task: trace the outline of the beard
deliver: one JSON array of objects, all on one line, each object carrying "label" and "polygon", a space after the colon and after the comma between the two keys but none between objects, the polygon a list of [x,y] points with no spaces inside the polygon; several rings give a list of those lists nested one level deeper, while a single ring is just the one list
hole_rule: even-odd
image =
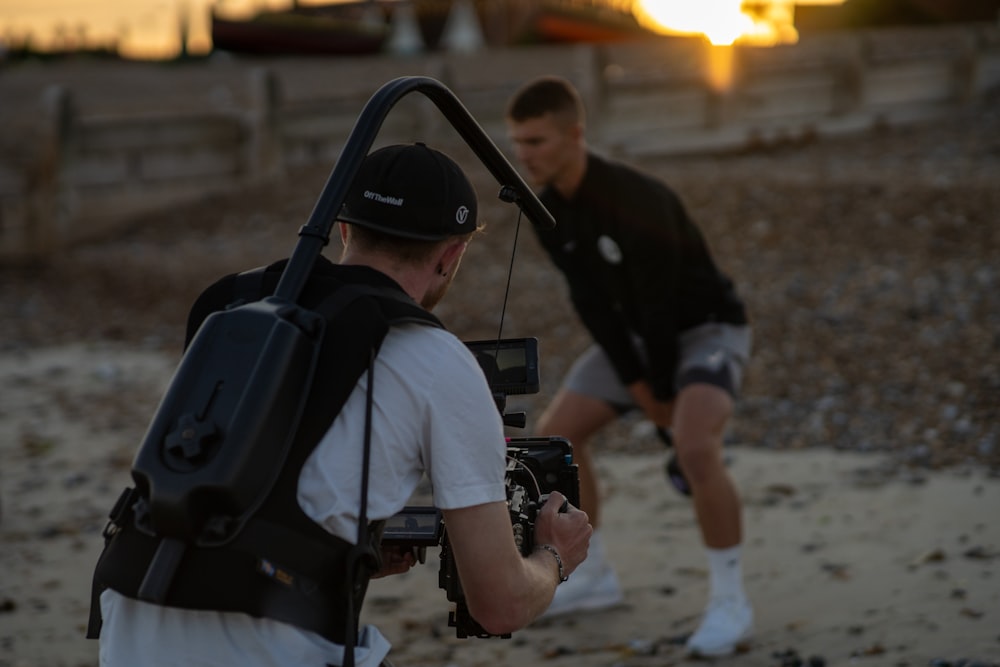
[{"label": "beard", "polygon": [[457,265],[454,270],[442,279],[440,283],[430,288],[424,295],[419,304],[426,310],[431,311],[442,299],[448,290],[452,282],[457,271]]}]

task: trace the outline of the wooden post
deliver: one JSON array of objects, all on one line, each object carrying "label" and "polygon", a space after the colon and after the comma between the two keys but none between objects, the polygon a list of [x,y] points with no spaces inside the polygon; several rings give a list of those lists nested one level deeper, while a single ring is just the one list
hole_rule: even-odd
[{"label": "wooden post", "polygon": [[601,120],[605,116],[606,102],[605,61],[607,57],[605,52],[599,45],[589,44],[580,44],[573,47],[573,70],[571,78],[575,81],[577,89],[587,111],[587,116],[586,120],[589,134],[595,138],[603,136]]},{"label": "wooden post", "polygon": [[38,161],[30,167],[27,185],[27,204],[24,244],[25,253],[31,256],[41,256],[64,245],[67,231],[77,214],[74,194],[61,176],[66,163],[71,157],[71,144],[74,126],[76,122],[74,105],[70,92],[62,86],[52,85],[44,90],[41,102],[44,127],[42,131]]},{"label": "wooden post", "polygon": [[979,65],[979,46],[974,39],[966,38],[963,42],[961,51],[953,64],[953,73],[955,80],[953,88],[955,102],[959,105],[964,106],[968,105],[975,99],[976,91],[977,70]]},{"label": "wooden post", "polygon": [[280,103],[280,84],[273,71],[260,67],[250,70],[250,109],[248,115],[250,134],[248,148],[246,173],[251,179],[256,181],[268,179],[283,175],[285,167],[283,153],[278,125],[278,107]]},{"label": "wooden post", "polygon": [[862,103],[864,83],[864,62],[863,47],[861,41],[856,38],[850,40],[847,44],[848,48],[843,49],[836,61],[832,88],[831,115],[836,116],[845,115],[859,109]]},{"label": "wooden post", "polygon": [[719,129],[731,119],[733,100],[745,80],[744,64],[739,60],[740,48],[729,45],[716,46],[706,41],[704,47],[704,64],[703,79],[706,98],[704,128]]}]

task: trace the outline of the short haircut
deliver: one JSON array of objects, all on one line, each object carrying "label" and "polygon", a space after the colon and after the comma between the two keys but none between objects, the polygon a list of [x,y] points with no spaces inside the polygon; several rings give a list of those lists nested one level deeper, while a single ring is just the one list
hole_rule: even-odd
[{"label": "short haircut", "polygon": [[585,120],[584,106],[577,90],[568,80],[557,76],[542,76],[526,83],[514,94],[507,106],[506,117],[515,122],[522,122],[529,119],[541,117],[548,113],[562,117],[570,122],[583,124]]},{"label": "short haircut", "polygon": [[366,252],[377,252],[393,256],[403,263],[409,265],[419,264],[426,260],[441,243],[441,241],[418,240],[392,235],[378,230],[352,224],[349,229],[351,242]]},{"label": "short haircut", "polygon": [[403,264],[413,266],[419,265],[427,261],[436,251],[438,247],[457,239],[470,239],[474,234],[482,229],[482,225],[472,232],[464,236],[455,236],[442,240],[423,240],[413,239],[392,235],[378,230],[357,225],[349,224],[350,242],[365,252],[374,252],[391,256],[395,258]]}]

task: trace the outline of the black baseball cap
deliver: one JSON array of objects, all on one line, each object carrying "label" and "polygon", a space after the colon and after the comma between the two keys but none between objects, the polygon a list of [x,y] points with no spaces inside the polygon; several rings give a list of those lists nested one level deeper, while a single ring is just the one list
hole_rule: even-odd
[{"label": "black baseball cap", "polygon": [[477,199],[473,187],[459,166],[446,155],[421,143],[401,145],[391,145],[372,152],[363,161],[342,206],[338,220],[376,230],[390,235],[418,240],[442,240],[451,236],[468,234],[476,229]]}]

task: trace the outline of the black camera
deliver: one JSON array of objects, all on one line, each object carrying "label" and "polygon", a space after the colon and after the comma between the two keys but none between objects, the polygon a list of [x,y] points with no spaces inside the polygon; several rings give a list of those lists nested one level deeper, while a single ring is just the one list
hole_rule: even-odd
[{"label": "black camera", "polygon": [[510,395],[538,393],[539,386],[538,351],[536,338],[514,338],[476,341],[468,341],[464,344],[472,351],[483,371],[505,425],[523,428],[526,423],[526,415],[522,412],[509,414],[506,410],[506,398]]},{"label": "black camera", "polygon": [[[515,542],[525,557],[534,549],[534,527],[537,514],[551,492],[558,491],[574,505],[579,505],[579,481],[577,465],[573,461],[572,444],[562,437],[521,437],[507,439],[506,496]],[[441,512],[434,507],[408,506],[386,522],[382,538],[383,545],[412,551],[420,563],[425,562],[427,547],[440,546],[439,587],[445,591],[447,600],[455,604],[449,615],[449,626],[455,627],[457,638],[477,637],[482,638],[493,637],[469,613]],[[537,340],[532,338],[467,342],[486,375],[505,424],[524,427],[523,415],[512,420],[504,411],[507,395],[538,392]]]}]

